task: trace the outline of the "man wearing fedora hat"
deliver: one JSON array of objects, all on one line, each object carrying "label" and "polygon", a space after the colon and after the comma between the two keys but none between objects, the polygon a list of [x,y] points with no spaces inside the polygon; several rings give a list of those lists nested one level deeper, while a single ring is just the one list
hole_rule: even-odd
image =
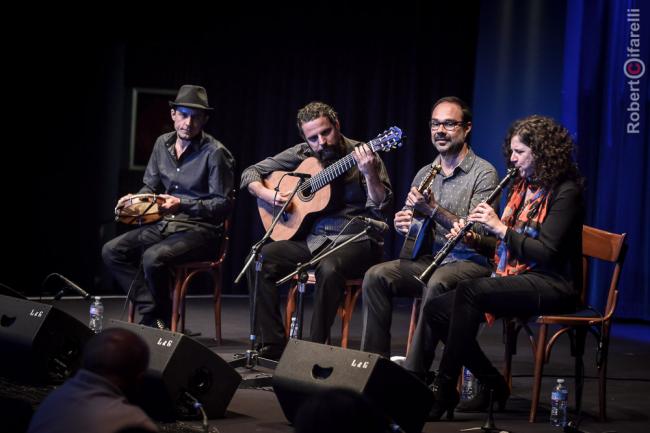
[{"label": "man wearing fedora hat", "polygon": [[[220,142],[203,130],[212,109],[209,105],[206,90],[202,87],[194,85],[182,85],[175,100],[169,102],[175,131],[159,136],[156,141],[143,178],[143,186],[137,194],[157,194],[161,219],[154,223],[142,226],[127,232],[106,243],[102,251],[103,260],[120,286],[135,303],[142,318],[140,324],[164,328],[171,318],[171,304],[169,294],[169,267],[191,261],[211,259],[216,251],[215,244],[221,240],[223,224],[233,205],[230,194],[234,186],[234,160],[229,150]],[[132,198],[133,194],[127,194],[118,200],[118,208]]]}]

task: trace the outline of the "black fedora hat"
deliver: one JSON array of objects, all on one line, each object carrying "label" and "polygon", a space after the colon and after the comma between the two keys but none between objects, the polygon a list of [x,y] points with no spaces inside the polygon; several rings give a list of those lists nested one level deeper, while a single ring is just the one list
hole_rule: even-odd
[{"label": "black fedora hat", "polygon": [[182,85],[179,90],[175,101],[169,101],[170,107],[180,106],[184,106],[193,108],[197,108],[205,110],[212,110],[214,109],[208,106],[208,102],[207,93],[204,87],[193,85]]}]

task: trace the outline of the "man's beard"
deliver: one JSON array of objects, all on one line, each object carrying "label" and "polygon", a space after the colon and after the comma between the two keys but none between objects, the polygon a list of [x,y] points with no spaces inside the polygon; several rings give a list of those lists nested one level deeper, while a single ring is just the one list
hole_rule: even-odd
[{"label": "man's beard", "polygon": [[324,166],[328,166],[340,159],[343,155],[343,149],[341,145],[337,145],[331,146],[326,146],[316,154],[318,158]]}]

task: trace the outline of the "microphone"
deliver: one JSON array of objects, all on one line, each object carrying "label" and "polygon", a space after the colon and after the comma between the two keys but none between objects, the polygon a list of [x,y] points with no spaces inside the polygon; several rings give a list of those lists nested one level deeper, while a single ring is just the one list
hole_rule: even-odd
[{"label": "microphone", "polygon": [[308,179],[312,177],[310,174],[304,173],[294,172],[290,172],[286,174],[294,177],[298,177],[302,179]]},{"label": "microphone", "polygon": [[57,273],[52,275],[55,275],[61,279],[66,285],[63,289],[62,289],[54,296],[54,300],[59,300],[67,290],[67,288],[71,288],[75,291],[85,299],[90,299],[91,295],[80,287],[62,275]]},{"label": "microphone", "polygon": [[389,226],[385,222],[365,217],[359,217],[359,219],[369,226],[370,226],[376,230],[381,233],[383,233],[389,230]]}]

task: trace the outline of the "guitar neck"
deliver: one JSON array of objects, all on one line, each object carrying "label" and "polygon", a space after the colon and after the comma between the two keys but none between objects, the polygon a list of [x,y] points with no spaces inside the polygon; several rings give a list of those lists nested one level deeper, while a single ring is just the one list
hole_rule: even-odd
[{"label": "guitar neck", "polygon": [[358,165],[352,154],[352,152],[329,166],[308,180],[306,184],[310,189],[312,193],[317,191],[324,187],[356,165]]},{"label": "guitar neck", "polygon": [[[309,188],[312,193],[317,191],[324,187],[356,165],[357,163],[353,156],[353,151],[348,154],[305,182],[304,189]],[[402,131],[396,127],[392,127],[383,134],[369,141],[366,145],[373,152],[380,150],[386,151],[397,145],[401,145]]]},{"label": "guitar neck", "polygon": [[426,175],[422,180],[419,185],[417,189],[421,195],[427,188],[429,188],[436,176],[440,171],[442,169],[440,165],[435,165],[436,162],[432,163],[430,168]]}]

